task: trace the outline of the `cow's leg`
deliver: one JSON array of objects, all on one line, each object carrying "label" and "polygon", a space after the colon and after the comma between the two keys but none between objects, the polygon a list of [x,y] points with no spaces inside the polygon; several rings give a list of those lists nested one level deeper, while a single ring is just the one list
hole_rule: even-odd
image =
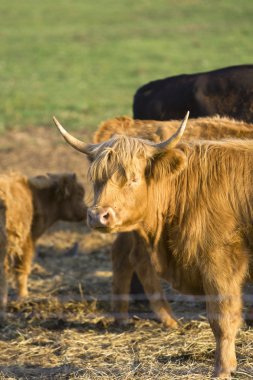
[{"label": "cow's leg", "polygon": [[235,290],[232,294],[225,294],[224,292],[219,294],[212,292],[206,296],[210,297],[210,299],[217,298],[217,301],[208,301],[207,306],[208,318],[216,340],[215,369],[214,375],[221,378],[229,378],[231,372],[235,371],[237,363],[235,352],[235,340],[237,332],[241,322],[240,313],[241,315],[241,309],[240,292]]},{"label": "cow's leg", "polygon": [[4,205],[0,204],[0,319],[4,319],[4,313],[6,308],[7,302],[7,290],[8,292],[7,285],[6,273],[7,259],[7,237],[5,227],[5,209]]},{"label": "cow's leg", "polygon": [[7,260],[6,253],[6,243],[7,245],[6,237],[2,235],[1,230],[0,235],[0,319],[4,318],[4,313],[6,308],[7,302],[7,295],[8,291],[6,273]]},{"label": "cow's leg", "polygon": [[128,315],[129,297],[130,284],[134,271],[136,272],[144,288],[144,290],[150,302],[152,309],[165,326],[174,328],[179,325],[172,314],[169,304],[166,300],[161,286],[160,279],[158,278],[152,265],[144,242],[137,234],[129,233],[119,234],[112,247],[113,284],[113,310],[117,321],[123,323],[125,322]]},{"label": "cow's leg", "polygon": [[236,370],[237,363],[235,351],[235,340],[238,329],[241,323],[241,289],[247,266],[245,263],[234,262],[231,266],[231,262],[225,260],[220,265],[219,269],[215,264],[203,277],[204,288],[207,298],[207,308],[208,318],[215,337],[216,342],[215,369],[214,376],[226,379],[230,378],[231,373]]},{"label": "cow's leg", "polygon": [[28,287],[27,283],[28,281],[28,277],[31,271],[31,267],[34,250],[34,246],[32,241],[29,237],[26,241],[23,247],[22,252],[18,255],[17,256],[15,260],[15,273],[17,286],[18,290],[18,294],[19,298],[23,298],[27,296],[28,294]]},{"label": "cow's leg", "polygon": [[145,293],[143,286],[140,281],[138,276],[137,276],[136,272],[134,272],[132,278],[130,288],[130,296],[133,301],[138,301],[136,302],[145,304],[149,303],[148,299]]},{"label": "cow's leg", "polygon": [[133,244],[133,240],[132,233],[122,233],[117,236],[115,241],[112,246],[111,252],[112,256],[112,267],[113,271],[112,292],[112,308],[115,319],[118,323],[124,324],[128,322],[128,317],[129,297],[131,280],[134,272],[133,267],[129,261],[129,257]]},{"label": "cow's leg", "polygon": [[134,233],[135,243],[131,252],[130,259],[132,264],[144,288],[144,290],[150,302],[152,309],[157,316],[159,320],[161,320],[165,327],[175,328],[178,327],[178,323],[173,315],[169,305],[166,299],[163,291],[161,286],[161,282],[156,273],[150,259],[146,245],[142,238],[136,233]]}]

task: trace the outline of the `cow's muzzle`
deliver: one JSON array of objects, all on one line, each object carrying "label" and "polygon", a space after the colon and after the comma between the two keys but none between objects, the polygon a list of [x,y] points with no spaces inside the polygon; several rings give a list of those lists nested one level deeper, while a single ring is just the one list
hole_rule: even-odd
[{"label": "cow's muzzle", "polygon": [[104,207],[106,208],[100,207],[92,207],[88,209],[87,214],[87,223],[90,228],[97,229],[105,230],[108,229],[108,230],[114,227],[116,220],[115,212],[114,211],[111,207]]}]

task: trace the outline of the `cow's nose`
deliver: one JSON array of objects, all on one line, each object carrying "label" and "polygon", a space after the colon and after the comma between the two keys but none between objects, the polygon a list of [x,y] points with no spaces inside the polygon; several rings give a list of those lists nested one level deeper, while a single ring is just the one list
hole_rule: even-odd
[{"label": "cow's nose", "polygon": [[101,208],[95,207],[93,208],[89,208],[87,214],[87,221],[88,225],[92,228],[97,228],[110,227],[112,226],[115,219],[115,214],[112,208],[108,207],[109,208]]}]

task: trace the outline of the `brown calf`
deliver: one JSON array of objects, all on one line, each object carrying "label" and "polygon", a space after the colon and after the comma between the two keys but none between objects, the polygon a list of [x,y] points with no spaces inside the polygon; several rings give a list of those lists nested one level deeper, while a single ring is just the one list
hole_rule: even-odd
[{"label": "brown calf", "polygon": [[86,208],[83,201],[84,193],[82,185],[78,182],[75,174],[51,174],[33,177],[28,178],[19,174],[3,175],[0,176],[0,238],[1,242],[0,263],[0,310],[4,311],[7,301],[7,273],[10,268],[14,266],[14,273],[16,278],[19,296],[24,298],[27,294],[27,281],[31,268],[31,263],[34,252],[34,243],[44,232],[48,228],[54,223],[59,220],[72,221],[80,221],[86,219]]}]

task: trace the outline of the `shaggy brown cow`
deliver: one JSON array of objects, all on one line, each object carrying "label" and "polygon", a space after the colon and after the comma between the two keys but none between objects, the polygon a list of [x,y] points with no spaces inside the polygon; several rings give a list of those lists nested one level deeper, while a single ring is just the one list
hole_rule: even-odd
[{"label": "shaggy brown cow", "polygon": [[136,230],[146,242],[150,257],[158,275],[168,280],[174,288],[182,292],[186,290],[193,294],[202,294],[206,296],[207,313],[216,341],[215,377],[228,378],[236,368],[235,341],[236,334],[241,321],[241,288],[246,278],[252,280],[253,272],[252,258],[253,254],[253,206],[253,140],[207,141],[179,142],[187,122],[187,116],[178,131],[169,139],[159,143],[126,136],[117,136],[101,144],[87,144],[78,140],[72,136],[54,119],[57,126],[67,142],[74,148],[87,155],[90,161],[89,173],[94,185],[94,205],[87,210],[88,222],[91,227],[102,232],[124,232]]},{"label": "shaggy brown cow", "polygon": [[[151,264],[149,256],[140,240],[142,238],[133,232],[119,234],[112,246],[113,291],[113,309],[116,320],[120,323],[126,323],[128,318],[129,291],[133,273],[137,273],[146,294],[150,301],[151,307],[158,317],[166,327],[176,327],[177,323],[173,315],[164,295],[158,278]],[[116,134],[121,134],[138,137],[153,141],[158,142],[167,138],[178,129],[178,121],[169,121],[135,120],[129,117],[123,116],[102,122],[94,135],[94,143],[100,143],[110,139]],[[220,139],[225,137],[248,138],[253,138],[253,125],[227,118],[222,118],[217,116],[212,118],[207,118],[189,119],[183,138],[188,139],[191,137],[203,139]],[[138,296],[142,299],[141,289],[138,289]],[[136,285],[136,278],[134,277],[134,288]],[[137,267],[132,266],[134,262]]]},{"label": "shaggy brown cow", "polygon": [[22,175],[16,173],[14,174],[0,176],[0,237],[1,241],[0,284],[0,310],[4,311],[7,301],[7,274],[9,269],[14,265],[14,273],[16,278],[19,296],[23,297],[27,295],[27,281],[31,268],[31,263],[34,251],[34,243],[44,232],[48,228],[54,223],[59,220],[70,221],[80,221],[85,219],[86,215],[86,208],[83,201],[84,193],[82,185],[78,182],[75,174],[68,173],[64,174],[51,174],[32,177],[28,178]]},{"label": "shaggy brown cow", "polygon": [[[93,139],[93,143],[100,143],[109,140],[114,134],[122,134],[134,137],[138,137],[155,142],[159,142],[165,140],[178,129],[178,120],[165,121],[147,120],[139,120],[126,116],[116,117],[102,122],[97,130],[94,134]],[[245,122],[223,117],[215,116],[193,119],[189,119],[187,125],[183,138],[186,139],[193,137],[197,139],[218,140],[225,137],[242,138],[253,138],[253,124],[249,124]]]}]

